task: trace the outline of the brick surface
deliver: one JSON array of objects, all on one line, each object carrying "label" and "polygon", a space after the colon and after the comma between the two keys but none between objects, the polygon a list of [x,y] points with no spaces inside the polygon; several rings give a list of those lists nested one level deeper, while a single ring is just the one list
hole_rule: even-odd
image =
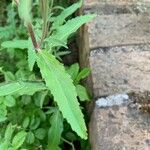
[{"label": "brick surface", "polygon": [[99,6],[102,5],[117,5],[115,6],[121,5],[119,6],[127,5],[125,6],[132,5],[137,5],[148,4],[150,1],[148,0],[84,0],[84,8],[90,8],[94,6],[95,5]]},{"label": "brick surface", "polygon": [[118,93],[128,92],[133,91],[150,91],[150,45],[135,45],[129,46],[125,45],[127,46],[114,47],[110,48],[100,48],[96,50],[92,51],[91,51],[89,59],[90,59],[90,65],[92,72],[93,86],[94,96],[96,97]]},{"label": "brick surface", "polygon": [[112,46],[121,45],[138,44],[149,43],[150,35],[150,23],[148,18],[145,17],[147,16],[141,15],[137,16],[137,15],[126,14],[123,14],[119,15],[104,15],[96,17],[92,22],[88,24],[89,41],[89,45],[90,49],[93,49],[99,47],[108,47]]},{"label": "brick surface", "polygon": [[[90,123],[90,140],[92,148],[91,150],[150,150],[150,113],[142,113],[137,105],[133,107],[137,98],[139,102],[143,102],[145,98],[141,95],[145,95],[145,91],[150,92],[150,20],[150,0],[84,0],[83,12],[86,13],[92,12],[98,14],[96,18],[81,29],[80,30],[80,35],[78,39],[80,43],[80,52],[79,50],[80,63],[82,67],[87,66],[91,68],[91,75],[87,80],[87,85],[93,93],[95,99],[106,96],[124,93],[138,93],[139,96],[134,95],[132,99],[130,98],[126,104],[106,107],[97,107],[97,103],[94,108]],[[149,103],[144,104],[142,108],[147,108],[150,112],[150,97],[149,95],[145,101]],[[101,101],[105,106],[107,100],[101,99]]]},{"label": "brick surface", "polygon": [[134,107],[134,104],[133,104],[130,99],[126,104],[122,105],[119,106],[115,105],[111,107],[101,108],[96,105],[94,110],[90,124],[90,132],[93,134],[90,134],[91,143],[92,147],[91,149],[94,150],[149,150],[150,148],[150,120],[149,113],[142,113],[138,108]]},{"label": "brick surface", "polygon": [[[80,39],[81,43],[80,50],[80,62],[82,66],[89,66],[92,71],[92,77],[89,78],[90,84],[89,82],[90,88],[92,87],[94,93],[94,97],[112,94],[119,92],[135,90],[138,91],[150,90],[150,69],[149,71],[150,65],[150,48],[149,44],[150,34],[150,23],[146,16],[142,15],[119,14],[117,15],[105,15],[99,16],[92,21],[86,26],[82,29]],[[91,86],[91,78],[94,84]]]}]

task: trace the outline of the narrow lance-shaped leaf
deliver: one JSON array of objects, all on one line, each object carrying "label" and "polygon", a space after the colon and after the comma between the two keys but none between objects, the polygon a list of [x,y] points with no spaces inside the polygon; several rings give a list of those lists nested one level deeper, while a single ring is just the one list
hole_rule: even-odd
[{"label": "narrow lance-shaped leaf", "polygon": [[43,90],[45,90],[48,88],[41,82],[13,82],[11,83],[6,83],[0,84],[0,96],[4,96],[16,94],[22,95],[26,94],[29,95],[33,95],[35,92]]},{"label": "narrow lance-shaped leaf", "polygon": [[54,19],[54,23],[52,25],[52,29],[56,29],[57,28],[61,25],[62,25],[66,18],[72,14],[79,8],[80,8],[82,4],[82,0],[78,1],[80,2],[74,4],[67,8],[62,11],[60,15],[59,15]]},{"label": "narrow lance-shaped leaf", "polygon": [[68,48],[66,44],[67,43],[64,43],[60,41],[58,40],[60,39],[54,39],[51,37],[49,37],[45,39],[45,42],[47,42],[49,46],[49,47],[53,48],[54,47],[63,47]]},{"label": "narrow lance-shaped leaf", "polygon": [[26,40],[14,40],[12,41],[6,41],[1,44],[2,47],[5,48],[14,48],[23,49],[27,49],[28,47],[28,41]]},{"label": "narrow lance-shaped leaf", "polygon": [[91,72],[89,68],[84,68],[77,76],[75,80],[76,85],[78,83],[79,83],[80,80],[86,78],[90,73]]},{"label": "narrow lance-shaped leaf", "polygon": [[57,39],[62,42],[67,42],[68,37],[73,33],[77,31],[77,29],[83,25],[84,24],[88,22],[94,18],[96,16],[94,15],[87,15],[83,16],[80,16],[72,19],[68,21],[63,25],[59,27],[56,31],[56,32],[53,33],[51,37],[53,39]]},{"label": "narrow lance-shaped leaf", "polygon": [[63,121],[62,116],[59,111],[60,110],[56,110],[56,111],[52,116],[50,120],[51,122],[51,126],[48,133],[48,149],[51,150],[57,150],[60,143],[60,140],[63,129]]},{"label": "narrow lance-shaped leaf", "polygon": [[43,51],[42,51],[37,54],[37,63],[39,67],[43,78],[45,79],[47,87],[48,87],[54,97],[54,99],[57,103],[63,115],[67,120],[70,124],[72,128],[81,138],[86,139],[87,139],[87,136],[85,123],[83,117],[83,115],[79,106],[79,104],[77,98],[77,94],[74,84],[73,86],[73,82],[69,74],[66,73],[64,66],[55,59],[55,57],[47,52]]},{"label": "narrow lance-shaped leaf", "polygon": [[18,10],[20,18],[23,20],[26,25],[31,22],[31,12],[32,4],[32,0],[19,0]]}]

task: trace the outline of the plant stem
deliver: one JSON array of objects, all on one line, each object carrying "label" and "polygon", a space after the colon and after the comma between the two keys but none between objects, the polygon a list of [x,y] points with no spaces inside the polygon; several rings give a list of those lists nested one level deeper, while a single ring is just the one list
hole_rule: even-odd
[{"label": "plant stem", "polygon": [[75,150],[75,148],[72,142],[70,142],[62,137],[61,136],[61,140],[65,142],[71,146],[72,148],[72,150]]},{"label": "plant stem", "polygon": [[32,26],[32,24],[30,23],[27,24],[28,31],[30,35],[33,45],[36,51],[39,52],[40,48],[40,47],[36,40],[35,36]]},{"label": "plant stem", "polygon": [[41,6],[41,10],[43,21],[42,33],[41,44],[45,38],[47,34],[48,28],[48,17],[49,5],[49,1],[47,0],[41,0],[41,3],[39,3],[43,6]]}]

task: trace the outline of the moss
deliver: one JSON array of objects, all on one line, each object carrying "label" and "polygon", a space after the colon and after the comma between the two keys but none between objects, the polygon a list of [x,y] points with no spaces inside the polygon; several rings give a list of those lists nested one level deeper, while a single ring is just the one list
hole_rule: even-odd
[{"label": "moss", "polygon": [[146,91],[144,92],[139,92],[137,93],[133,92],[129,94],[130,99],[136,104],[137,104],[139,109],[143,112],[147,112],[150,113],[150,92]]}]

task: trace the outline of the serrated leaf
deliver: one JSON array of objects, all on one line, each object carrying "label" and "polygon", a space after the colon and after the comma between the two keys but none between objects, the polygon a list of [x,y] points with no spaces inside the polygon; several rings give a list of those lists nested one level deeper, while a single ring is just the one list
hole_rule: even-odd
[{"label": "serrated leaf", "polygon": [[63,119],[58,109],[56,112],[55,110],[55,112],[50,119],[51,123],[51,126],[48,132],[48,142],[49,140],[48,145],[48,149],[51,150],[57,150],[60,143],[60,140],[63,129]]},{"label": "serrated leaf", "polygon": [[3,119],[6,117],[7,113],[6,105],[4,104],[0,104],[0,118],[4,118]]},{"label": "serrated leaf", "polygon": [[82,4],[82,0],[78,1],[80,2],[74,4],[67,8],[62,11],[61,14],[54,18],[54,23],[52,25],[52,29],[56,29],[57,28],[64,23],[65,19],[72,14],[79,8],[80,8]]},{"label": "serrated leaf", "polygon": [[16,134],[12,141],[12,145],[14,149],[17,149],[21,147],[25,140],[27,133],[24,131],[20,131],[20,132]]},{"label": "serrated leaf", "polygon": [[41,51],[41,52],[37,54],[37,63],[40,69],[42,76],[45,80],[47,86],[51,92],[54,97],[54,99],[57,103],[63,115],[67,120],[70,124],[72,128],[81,138],[86,139],[87,139],[87,136],[85,123],[84,121],[82,112],[81,112],[77,98],[77,95],[75,87],[73,84],[73,82],[70,76],[65,70],[64,66],[55,59],[55,57],[47,52],[43,51]]},{"label": "serrated leaf", "polygon": [[60,41],[59,39],[54,39],[53,37],[49,37],[45,39],[45,42],[47,42],[50,48],[57,47],[63,47],[68,48],[65,42]]},{"label": "serrated leaf", "polygon": [[67,69],[67,71],[72,78],[73,82],[75,80],[79,72],[79,64],[78,63],[74,63],[76,64],[71,65],[69,69]]},{"label": "serrated leaf", "polygon": [[[14,33],[12,25],[8,25],[10,26],[0,27],[0,39],[9,39],[13,34]],[[0,50],[1,50],[1,49],[0,48]]]},{"label": "serrated leaf", "polygon": [[58,28],[52,35],[51,38],[56,39],[57,39],[62,42],[65,43],[66,43],[69,36],[73,33],[77,31],[77,29],[78,29],[84,24],[87,22],[88,22],[94,18],[96,16],[94,15],[87,15],[83,16],[80,16],[72,19],[68,21],[63,25]]},{"label": "serrated leaf", "polygon": [[15,76],[12,72],[8,71],[4,71],[2,67],[0,67],[0,71],[4,76],[6,82],[15,81]]},{"label": "serrated leaf", "polygon": [[32,4],[32,0],[19,0],[18,10],[20,18],[26,23],[32,22],[31,21],[31,12]]},{"label": "serrated leaf", "polygon": [[26,94],[29,95],[33,95],[35,92],[47,89],[45,85],[43,83],[39,82],[13,82],[11,83],[6,83],[0,84],[0,96],[4,96],[16,94],[22,95]]},{"label": "serrated leaf", "polygon": [[7,142],[11,142],[10,141],[12,137],[13,131],[14,133],[15,126],[14,126],[10,123],[7,127],[5,133],[4,138]]},{"label": "serrated leaf", "polygon": [[10,95],[6,96],[5,99],[4,104],[9,107],[13,107],[16,103],[16,101],[14,97]]},{"label": "serrated leaf", "polygon": [[90,73],[91,72],[89,68],[85,68],[80,72],[75,80],[76,85],[78,83],[79,83],[80,80],[86,78]]},{"label": "serrated leaf", "polygon": [[34,63],[35,65],[36,57],[36,53],[31,40],[30,38],[28,41],[28,62],[30,71],[34,70],[33,69]]},{"label": "serrated leaf", "polygon": [[58,56],[62,56],[67,55],[71,53],[71,51],[60,51],[56,52],[57,57]]},{"label": "serrated leaf", "polygon": [[31,144],[34,143],[35,139],[34,133],[30,131],[30,132],[27,133],[27,140],[26,138],[27,143]]},{"label": "serrated leaf", "polygon": [[89,101],[90,99],[88,94],[86,88],[80,85],[77,85],[76,87],[77,93],[79,97],[80,101]]},{"label": "serrated leaf", "polygon": [[15,75],[9,71],[5,72],[3,72],[5,79],[6,82],[15,81]]},{"label": "serrated leaf", "polygon": [[35,133],[35,137],[38,139],[43,140],[46,135],[46,130],[42,128],[40,128],[36,130]]},{"label": "serrated leaf", "polygon": [[33,95],[35,92],[45,90],[48,88],[45,86],[46,85],[41,82],[23,82],[25,83],[21,83],[24,84],[24,88],[23,88],[19,91],[19,95],[24,95],[25,94],[29,95]]},{"label": "serrated leaf", "polygon": [[6,41],[1,44],[2,47],[5,48],[12,48],[23,49],[27,49],[28,47],[28,41],[26,40],[14,40],[12,41]]},{"label": "serrated leaf", "polygon": [[14,83],[11,83],[7,84],[9,83],[0,84],[0,96],[4,96],[11,95],[16,92],[17,92],[23,88],[24,86],[25,85],[18,83],[20,82],[12,82]]}]

